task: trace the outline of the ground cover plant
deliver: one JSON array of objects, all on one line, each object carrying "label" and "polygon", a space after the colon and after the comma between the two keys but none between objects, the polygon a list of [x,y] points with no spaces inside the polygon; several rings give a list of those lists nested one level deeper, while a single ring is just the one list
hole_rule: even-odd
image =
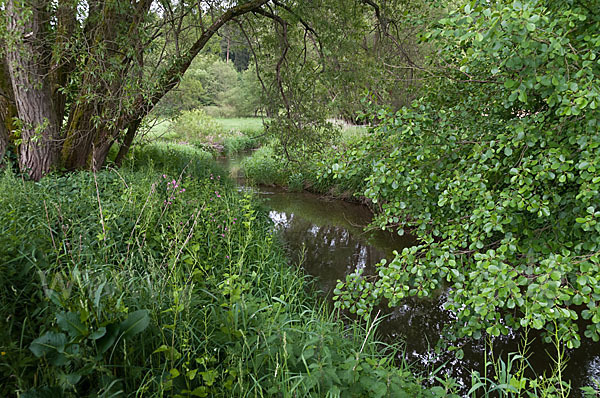
[{"label": "ground cover plant", "polygon": [[202,151],[171,146],[141,148],[123,169],[46,176],[41,182],[26,181],[6,169],[0,179],[0,275],[1,315],[6,322],[1,330],[0,395],[5,396],[224,396],[415,396],[426,395],[408,369],[393,366],[393,357],[380,354],[372,335],[373,328],[355,325],[348,329],[325,310],[307,290],[308,279],[287,264],[265,214],[258,211],[251,193],[239,193]]}]

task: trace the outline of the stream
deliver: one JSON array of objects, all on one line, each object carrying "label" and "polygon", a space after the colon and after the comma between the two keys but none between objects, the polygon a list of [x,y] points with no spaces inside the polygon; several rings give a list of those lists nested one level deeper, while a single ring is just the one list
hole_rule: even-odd
[{"label": "stream", "polygon": [[[366,206],[304,192],[290,192],[281,188],[261,186],[253,189],[264,201],[271,219],[286,245],[292,264],[300,264],[307,273],[317,277],[317,286],[329,300],[337,282],[356,270],[363,268],[366,273],[373,273],[376,264],[383,258],[392,259],[394,250],[399,251],[414,244],[413,238],[382,231],[365,232],[364,228],[372,220],[372,214]],[[405,299],[402,305],[394,309],[380,308],[385,316],[377,330],[379,339],[389,342],[404,341],[404,359],[427,375],[437,369],[437,376],[443,379],[447,375],[457,380],[464,394],[471,387],[471,370],[477,370],[483,375],[486,343],[484,339],[463,341],[464,358],[458,360],[452,352],[435,353],[434,348],[441,336],[444,326],[454,321],[452,314],[444,309],[445,296],[441,293],[438,297]],[[571,382],[573,396],[579,396],[579,386],[594,385],[594,380],[600,380],[600,345],[583,336],[581,347],[575,350],[567,350],[567,366],[562,379]],[[529,361],[536,374],[550,373],[552,363],[549,354],[555,357],[556,349],[553,345],[543,343],[540,334],[530,331]],[[509,335],[496,338],[493,343],[494,355],[506,359],[506,353],[519,351],[519,335]],[[243,178],[239,176],[239,165],[246,153],[234,157],[218,159],[241,187],[245,189]]]}]

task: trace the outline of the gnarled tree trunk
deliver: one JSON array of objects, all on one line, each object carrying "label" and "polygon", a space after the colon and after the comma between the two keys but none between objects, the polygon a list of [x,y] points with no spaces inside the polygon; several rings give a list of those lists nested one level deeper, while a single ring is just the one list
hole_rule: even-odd
[{"label": "gnarled tree trunk", "polygon": [[[144,53],[164,27],[155,25],[156,32],[145,36],[146,20],[159,20],[161,16],[149,13],[153,0],[139,0],[87,1],[87,14],[84,22],[77,19],[77,2],[70,0],[5,0],[6,36],[5,51],[17,114],[20,123],[19,166],[33,179],[38,180],[53,168],[80,169],[97,169],[103,166],[111,146],[118,141],[123,130],[129,129],[123,139],[118,158],[120,163],[131,145],[140,122],[163,96],[176,85],[198,53],[224,24],[241,15],[258,10],[271,0],[250,0],[231,7],[214,16],[210,27],[203,29],[193,45],[170,60],[168,64],[159,59],[159,65],[153,65],[157,73],[153,77],[156,84],[143,81],[147,69],[143,63]],[[0,131],[0,151],[5,151],[6,133],[6,129]],[[190,15],[182,12],[177,17],[181,22]],[[62,126],[67,109],[69,113],[66,125]]]}]

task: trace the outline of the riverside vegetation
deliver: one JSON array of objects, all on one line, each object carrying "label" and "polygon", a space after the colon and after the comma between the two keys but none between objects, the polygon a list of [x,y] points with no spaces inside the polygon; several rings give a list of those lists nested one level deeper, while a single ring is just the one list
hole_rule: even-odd
[{"label": "riverside vegetation", "polygon": [[[438,21],[422,39],[439,49],[433,62],[439,75],[432,72],[422,88],[423,94],[409,106],[393,111],[374,107],[364,115],[372,127],[361,139],[338,142],[336,147],[310,159],[299,175],[294,175],[291,167],[276,178],[280,181],[301,181],[298,185],[338,194],[349,190],[370,203],[376,212],[373,227],[413,233],[420,243],[379,264],[377,278],[368,278],[359,271],[338,284],[336,292],[337,306],[369,318],[375,305],[383,303],[392,307],[400,305],[405,297],[447,294],[446,308],[456,314],[456,322],[448,327],[447,348],[462,357],[459,339],[505,336],[512,332],[525,333],[530,329],[540,330],[546,341],[553,342],[561,349],[577,349],[585,337],[596,342],[600,339],[599,231],[598,190],[600,99],[600,62],[598,57],[600,17],[596,1],[592,9],[579,3],[516,1],[508,2],[463,4]],[[261,163],[274,162],[257,157],[247,162],[247,172],[260,178]],[[526,388],[516,383],[513,394],[525,394]]]},{"label": "riverside vegetation", "polygon": [[[410,368],[393,366],[395,348],[376,344],[373,308],[378,305],[400,306],[407,297],[445,296],[445,308],[454,314],[441,348],[462,356],[461,341],[515,335],[525,338],[532,329],[556,346],[553,372],[542,376],[529,373],[526,351],[486,359],[484,373],[474,372],[468,396],[569,396],[576,393],[562,377],[567,350],[577,350],[583,339],[600,341],[600,175],[600,17],[598,0],[420,1],[323,0],[318,2],[251,0],[242,2],[110,1],[103,7],[87,7],[88,2],[3,1],[0,23],[0,160],[3,164],[0,196],[1,394],[29,396],[162,396],[375,396],[456,395],[457,381],[429,374],[426,389]],[[377,213],[372,227],[411,233],[419,243],[380,263],[374,276],[356,272],[337,284],[333,316],[305,288],[310,281],[288,266],[267,219],[250,194],[240,194],[212,163],[208,151],[231,137],[230,152],[264,143],[240,134],[216,134],[208,113],[221,116],[269,115],[268,142],[241,166],[253,180],[363,199]],[[143,145],[138,130],[153,109],[161,118],[181,114],[170,129],[178,143]],[[341,139],[328,119],[336,116],[355,121],[358,112],[370,129]],[[239,72],[218,60],[236,36],[246,43],[237,53]],[[104,164],[122,164],[133,142],[138,148],[122,170],[101,170]],[[354,312],[359,319],[345,327],[335,314]],[[597,386],[586,386],[581,392],[597,397]],[[364,90],[370,92],[362,103],[356,100]],[[216,43],[216,31],[227,34]]]},{"label": "riverside vegetation", "polygon": [[49,176],[38,182],[25,181],[8,169],[0,177],[0,264],[3,327],[0,332],[2,396],[40,397],[51,396],[370,396],[429,396],[406,367],[394,367],[393,346],[389,355],[382,355],[369,324],[346,326],[319,303],[308,288],[311,281],[289,265],[264,213],[258,210],[251,193],[239,193],[206,153],[191,146],[159,143],[141,148],[123,169]]}]

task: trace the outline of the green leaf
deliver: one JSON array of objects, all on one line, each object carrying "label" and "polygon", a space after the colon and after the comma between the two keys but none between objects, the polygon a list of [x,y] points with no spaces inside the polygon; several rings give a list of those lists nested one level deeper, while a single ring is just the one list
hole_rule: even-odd
[{"label": "green leaf", "polygon": [[67,336],[63,333],[57,333],[50,331],[40,337],[36,339],[31,343],[29,348],[32,353],[37,357],[41,357],[46,354],[56,352],[62,352],[67,342]]},{"label": "green leaf", "polygon": [[116,340],[119,334],[119,324],[110,324],[106,326],[106,332],[101,338],[97,340],[97,347],[100,353],[103,353],[110,349]]},{"label": "green leaf", "polygon": [[128,338],[140,333],[149,325],[150,319],[148,310],[139,310],[129,314],[126,320],[121,323],[120,326],[121,334],[123,338]]},{"label": "green leaf", "polygon": [[97,329],[97,330],[90,334],[89,338],[93,340],[97,340],[104,336],[105,335],[107,331],[106,327],[101,327]]},{"label": "green leaf", "polygon": [[56,317],[58,326],[64,331],[68,333],[69,335],[74,337],[81,336],[86,336],[88,333],[87,327],[80,321],[80,317],[78,313],[68,312],[60,312]]}]

